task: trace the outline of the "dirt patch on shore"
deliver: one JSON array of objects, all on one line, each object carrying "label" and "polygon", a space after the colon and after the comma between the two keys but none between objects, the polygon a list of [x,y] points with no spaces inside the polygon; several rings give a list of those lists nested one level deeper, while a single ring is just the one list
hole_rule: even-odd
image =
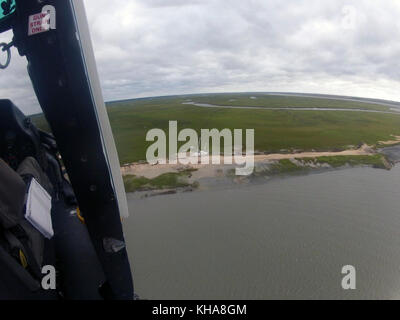
[{"label": "dirt patch on shore", "polygon": [[400,143],[400,136],[392,136],[396,139],[395,140],[383,141],[379,141],[379,144],[384,145],[389,145],[387,146],[398,144]]},{"label": "dirt patch on shore", "polygon": [[363,144],[359,149],[339,151],[340,152],[304,152],[288,154],[279,154],[257,155],[255,157],[255,161],[274,160],[292,159],[307,158],[313,158],[329,156],[348,156],[367,155],[371,155],[375,153],[374,149],[367,145],[368,144]]}]

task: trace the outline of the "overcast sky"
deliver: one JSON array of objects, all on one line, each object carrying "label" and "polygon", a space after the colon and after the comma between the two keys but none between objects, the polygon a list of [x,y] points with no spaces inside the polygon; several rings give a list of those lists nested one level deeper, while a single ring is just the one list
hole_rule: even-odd
[{"label": "overcast sky", "polygon": [[[332,0],[328,1],[314,0],[111,0],[84,0],[87,10],[105,101],[129,98],[188,93],[248,91],[281,91],[334,94],[400,100],[400,0]],[[0,72],[0,97],[13,99],[26,113],[39,112],[39,108],[26,72],[26,61],[13,48],[13,58],[9,69]],[[0,42],[11,40],[11,33],[0,35]]]}]

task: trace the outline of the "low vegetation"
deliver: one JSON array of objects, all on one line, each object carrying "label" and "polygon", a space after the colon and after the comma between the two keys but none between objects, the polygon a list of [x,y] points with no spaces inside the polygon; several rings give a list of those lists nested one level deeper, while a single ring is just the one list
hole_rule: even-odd
[{"label": "low vegetation", "polygon": [[301,166],[288,159],[284,159],[278,161],[270,166],[269,171],[268,169],[269,174],[273,175],[282,174],[290,174],[302,172],[308,169],[307,168],[306,166]]},{"label": "low vegetation", "polygon": [[166,173],[152,179],[147,178],[133,175],[127,175],[123,177],[125,188],[127,192],[144,191],[152,190],[173,189],[188,187],[196,188],[198,184],[194,183],[190,184],[187,180],[191,175],[192,170],[185,170],[180,172],[175,173]]},{"label": "low vegetation", "polygon": [[291,160],[287,159],[278,161],[271,165],[267,173],[271,175],[284,174],[295,174],[311,170],[312,169],[325,167],[336,168],[347,166],[369,166],[382,169],[390,169],[391,166],[384,156],[380,154],[373,154],[375,155],[340,156],[328,156],[312,158],[304,158]]},{"label": "low vegetation", "polygon": [[[285,150],[289,153],[295,150],[310,151],[339,151],[347,149],[349,145],[356,146],[366,143],[373,146],[380,141],[392,140],[392,135],[400,135],[400,115],[356,112],[332,111],[259,110],[202,108],[189,105],[181,105],[185,98],[160,98],[157,99],[138,100],[108,104],[108,110],[121,162],[123,164],[144,160],[147,149],[153,142],[146,142],[146,133],[153,128],[161,128],[168,134],[168,125],[170,120],[177,120],[179,130],[186,128],[193,128],[199,133],[201,128],[234,129],[255,129],[255,147],[256,151],[268,153],[279,153]],[[320,104],[323,105],[324,100],[318,98]],[[341,107],[349,103],[341,101]],[[283,101],[281,105],[286,105]]]},{"label": "low vegetation", "polygon": [[387,167],[387,162],[384,156],[380,154],[373,155],[348,156],[338,156],[322,157],[303,159],[301,159],[307,163],[320,164],[327,164],[333,168],[337,168],[342,167],[346,165],[353,166],[367,165],[375,168],[379,168],[386,169]]}]

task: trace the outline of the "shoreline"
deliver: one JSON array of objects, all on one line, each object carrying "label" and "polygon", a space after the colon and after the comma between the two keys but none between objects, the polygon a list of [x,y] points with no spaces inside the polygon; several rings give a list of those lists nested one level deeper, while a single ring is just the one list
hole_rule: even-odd
[{"label": "shoreline", "polygon": [[[199,158],[198,163],[185,165],[183,164],[159,164],[153,165],[146,163],[134,163],[125,165],[121,167],[121,173],[123,176],[130,175],[140,176],[151,179],[163,174],[171,172],[179,172],[186,169],[193,169],[200,170],[213,168],[217,169],[221,167],[231,167],[236,168],[236,164],[225,164],[225,157],[220,155],[220,164],[212,164],[212,160],[216,158],[212,156],[201,156],[202,159],[209,158],[209,164],[202,164]],[[359,149],[351,149],[335,152],[334,151],[318,152],[279,153],[262,155],[259,154],[253,156],[255,164],[267,161],[275,161],[289,159],[287,160],[310,158],[327,157],[372,155],[377,154],[376,150],[364,143]],[[197,158],[185,157],[180,156],[179,159],[192,160],[193,162]],[[386,142],[387,146],[391,146],[389,142]],[[399,139],[396,143],[400,142],[400,136]]]},{"label": "shoreline", "polygon": [[[180,192],[190,192],[204,188],[208,189],[220,185],[243,184],[262,179],[268,180],[274,177],[283,176],[302,175],[330,170],[338,170],[345,168],[360,166],[367,166],[389,170],[393,167],[394,162],[388,159],[381,149],[364,144],[357,149],[350,149],[342,151],[307,152],[264,154],[258,154],[254,156],[254,172],[249,176],[235,176],[235,170],[238,166],[234,164],[224,164],[224,157],[220,156],[221,164],[206,164],[198,163],[185,165],[181,164],[159,164],[153,165],[146,163],[134,163],[121,167],[121,172],[123,176],[127,193],[142,193],[144,197],[173,194]],[[395,136],[393,141],[380,141],[379,144],[389,148],[400,144],[400,137]],[[182,160],[182,154],[178,157]]]}]

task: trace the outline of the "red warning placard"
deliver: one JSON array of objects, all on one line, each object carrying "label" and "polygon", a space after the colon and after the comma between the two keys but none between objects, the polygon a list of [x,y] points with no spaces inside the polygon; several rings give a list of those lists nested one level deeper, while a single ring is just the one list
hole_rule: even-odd
[{"label": "red warning placard", "polygon": [[40,14],[36,14],[29,16],[29,20],[28,33],[29,36],[44,32],[46,32],[50,30],[50,23],[51,15],[48,13],[38,13]]}]

